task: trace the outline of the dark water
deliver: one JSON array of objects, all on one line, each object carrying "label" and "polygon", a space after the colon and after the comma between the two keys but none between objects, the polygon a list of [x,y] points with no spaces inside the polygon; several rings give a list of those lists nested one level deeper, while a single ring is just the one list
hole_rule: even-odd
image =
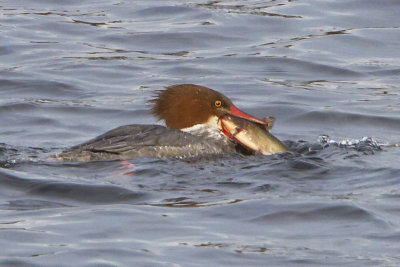
[{"label": "dark water", "polygon": [[[400,266],[400,89],[400,2],[396,0],[305,1],[75,1],[31,1],[0,1],[0,264],[6,266],[205,266],[280,266],[303,265]],[[290,144],[295,153],[283,155],[245,157],[238,155],[192,161],[148,159],[136,159],[124,166],[115,161],[80,164],[50,162],[47,157],[120,125],[136,123],[152,124],[157,122],[148,113],[147,101],[155,90],[177,83],[194,83],[211,87],[229,96],[238,107],[258,117],[273,116],[277,118],[273,133]]]}]

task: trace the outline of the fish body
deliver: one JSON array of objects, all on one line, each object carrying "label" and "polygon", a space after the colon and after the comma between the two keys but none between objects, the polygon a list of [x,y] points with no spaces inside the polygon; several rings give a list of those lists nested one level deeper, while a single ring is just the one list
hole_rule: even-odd
[{"label": "fish body", "polygon": [[276,153],[280,153],[287,152],[288,148],[278,139],[269,132],[265,126],[258,123],[253,122],[237,117],[228,114],[220,117],[220,124],[223,132],[232,139],[236,142],[242,145],[248,149],[253,151],[257,154],[267,155],[271,155]]}]

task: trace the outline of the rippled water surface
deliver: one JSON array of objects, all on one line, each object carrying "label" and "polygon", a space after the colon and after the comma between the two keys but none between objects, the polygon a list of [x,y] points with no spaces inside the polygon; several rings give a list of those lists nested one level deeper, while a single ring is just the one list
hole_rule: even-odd
[{"label": "rippled water surface", "polygon": [[[0,1],[0,264],[6,266],[173,266],[280,266],[303,265],[400,266],[400,89],[400,2],[396,0],[276,1],[28,1],[10,1]],[[83,163],[65,163],[50,161],[48,157],[120,125],[158,123],[148,112],[148,101],[156,90],[178,83],[193,83],[211,87],[230,97],[238,107],[257,117],[275,116],[277,120],[272,132],[290,146],[294,152],[282,155],[266,156],[231,155],[219,158],[194,160],[136,159],[122,165],[118,161]]]}]

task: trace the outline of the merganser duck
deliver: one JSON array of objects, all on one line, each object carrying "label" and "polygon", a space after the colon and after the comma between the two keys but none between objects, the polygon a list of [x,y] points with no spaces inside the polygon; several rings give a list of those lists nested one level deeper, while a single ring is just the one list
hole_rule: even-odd
[{"label": "merganser duck", "polygon": [[155,99],[148,101],[153,104],[151,111],[159,120],[165,121],[166,127],[159,125],[138,125],[138,124],[122,126],[109,131],[89,141],[66,150],[60,154],[56,155],[57,159],[65,161],[75,161],[82,162],[102,160],[141,158],[145,157],[156,158],[190,158],[202,156],[219,155],[228,154],[237,151],[237,144],[224,133],[219,121],[220,116],[228,114],[264,125],[268,128],[268,122],[253,117],[241,111],[233,105],[232,101],[222,94],[207,87],[190,84],[168,86],[164,91],[158,91]]}]

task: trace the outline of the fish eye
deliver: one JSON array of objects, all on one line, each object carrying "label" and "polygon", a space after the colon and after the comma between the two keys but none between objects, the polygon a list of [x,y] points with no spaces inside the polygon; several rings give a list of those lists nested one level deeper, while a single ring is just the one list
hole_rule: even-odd
[{"label": "fish eye", "polygon": [[219,108],[220,107],[222,106],[222,101],[220,100],[216,100],[214,103],[215,107]]}]

